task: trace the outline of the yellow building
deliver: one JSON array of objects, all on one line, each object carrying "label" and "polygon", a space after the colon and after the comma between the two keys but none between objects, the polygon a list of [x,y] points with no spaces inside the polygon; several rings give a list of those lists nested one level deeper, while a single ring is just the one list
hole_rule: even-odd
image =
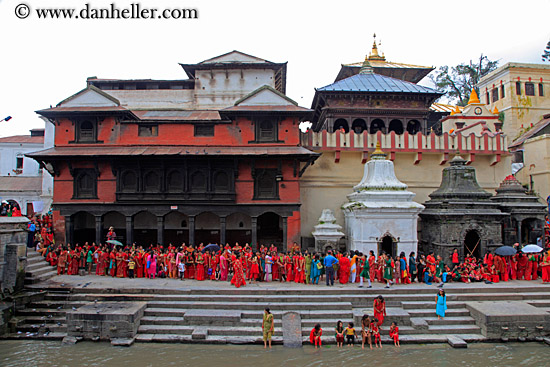
[{"label": "yellow building", "polygon": [[491,111],[498,110],[504,117],[502,130],[510,138],[510,144],[521,134],[522,129],[538,122],[545,114],[550,113],[550,65],[538,64],[516,63],[511,62],[504,65],[483,77],[478,84],[481,102],[486,103]]}]

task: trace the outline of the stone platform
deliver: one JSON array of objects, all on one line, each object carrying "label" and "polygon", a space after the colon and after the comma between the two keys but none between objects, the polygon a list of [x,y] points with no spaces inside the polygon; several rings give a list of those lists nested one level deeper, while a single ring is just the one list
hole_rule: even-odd
[{"label": "stone platform", "polygon": [[72,310],[66,312],[67,332],[67,336],[76,338],[76,340],[109,340],[116,343],[118,339],[133,341],[139,328],[141,319],[147,306],[147,302],[92,302],[77,308],[73,306]]},{"label": "stone platform", "polygon": [[[382,327],[382,342],[390,343],[388,332],[390,323],[397,322],[400,328],[400,342],[405,343],[448,343],[458,347],[465,347],[462,342],[501,341],[503,335],[484,334],[482,320],[476,316],[476,308],[468,305],[477,302],[488,305],[504,302],[515,302],[532,306],[542,315],[550,314],[550,287],[536,282],[517,281],[494,284],[445,284],[448,302],[447,317],[440,321],[435,314],[434,298],[439,288],[422,284],[398,285],[386,290],[382,284],[375,283],[372,288],[358,288],[356,284],[336,285],[332,287],[273,282],[267,283],[256,283],[237,289],[225,282],[163,279],[121,279],[92,276],[56,276],[48,281],[28,286],[30,290],[44,290],[41,296],[17,311],[17,332],[4,337],[16,339],[53,339],[60,340],[68,334],[67,316],[71,311],[94,302],[144,302],[146,306],[137,329],[136,342],[229,343],[262,343],[261,321],[264,308],[269,307],[274,315],[275,327],[273,339],[274,344],[283,344],[283,315],[288,312],[297,312],[301,319],[302,342],[307,344],[309,333],[317,322],[325,329],[323,343],[330,344],[335,342],[331,331],[339,319],[345,322],[353,321],[358,325],[363,314],[372,315],[373,299],[381,294],[386,300],[387,316]],[[541,333],[543,337],[550,337],[550,327],[545,326]],[[508,340],[521,340],[519,335],[511,334]]]}]

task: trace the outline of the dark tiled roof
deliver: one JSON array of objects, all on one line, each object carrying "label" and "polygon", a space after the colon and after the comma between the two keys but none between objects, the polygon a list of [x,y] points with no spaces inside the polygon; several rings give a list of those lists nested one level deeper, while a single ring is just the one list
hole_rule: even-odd
[{"label": "dark tiled roof", "polygon": [[36,152],[26,154],[27,156],[38,159],[51,158],[58,158],[75,156],[84,157],[102,157],[125,156],[205,156],[209,155],[220,156],[245,156],[249,155],[262,156],[279,156],[283,155],[290,156],[316,156],[317,154],[305,148],[296,146],[250,146],[244,147],[222,146],[96,146],[74,147],[56,147]]},{"label": "dark tiled roof", "polygon": [[208,110],[135,110],[131,111],[141,120],[159,120],[182,121],[196,121],[205,120],[212,121],[221,119],[218,111]]},{"label": "dark tiled roof", "polygon": [[510,148],[515,148],[520,146],[527,140],[532,137],[533,137],[537,136],[539,132],[549,125],[550,125],[550,114],[547,114],[543,116],[542,120],[537,123],[529,130],[522,135],[512,143],[509,147]]},{"label": "dark tiled roof", "polygon": [[385,76],[373,73],[367,74],[361,74],[361,73],[320,88],[316,90],[321,91],[348,92],[363,92],[394,93],[411,93],[434,94],[442,94],[436,90],[398,79]]},{"label": "dark tiled roof", "polygon": [[280,105],[276,106],[272,105],[255,105],[251,106],[247,105],[242,105],[240,106],[234,106],[223,109],[222,112],[225,111],[262,111],[285,112],[311,112],[312,110],[303,107],[292,105]]}]

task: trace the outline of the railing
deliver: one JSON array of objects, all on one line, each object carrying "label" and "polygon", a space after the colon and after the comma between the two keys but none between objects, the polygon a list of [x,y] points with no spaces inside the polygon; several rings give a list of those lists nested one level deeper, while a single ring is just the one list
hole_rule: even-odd
[{"label": "railing", "polygon": [[[485,155],[495,155],[495,164],[500,161],[500,156],[507,154],[507,137],[501,133],[476,135],[472,133],[468,135],[445,133],[439,136],[435,134],[425,135],[421,133],[413,134],[406,132],[400,136],[394,132],[385,135],[380,132],[373,134],[363,133],[357,134],[352,131],[345,133],[338,131],[330,134],[326,131],[314,132],[310,131],[301,135],[301,145],[311,150],[324,152],[359,151],[367,154],[375,149],[377,142],[380,142],[382,150],[389,154],[391,160],[395,159],[395,152],[411,152],[420,154],[419,162],[422,153],[439,153],[445,155],[460,153],[469,155],[469,162],[472,162],[476,154]],[[444,157],[442,164],[448,160]]]}]

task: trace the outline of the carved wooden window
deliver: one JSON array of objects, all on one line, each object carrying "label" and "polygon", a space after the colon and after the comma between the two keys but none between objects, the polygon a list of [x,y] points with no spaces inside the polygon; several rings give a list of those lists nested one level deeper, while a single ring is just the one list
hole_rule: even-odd
[{"label": "carved wooden window", "polygon": [[149,137],[158,136],[158,125],[140,125],[138,128],[138,136],[143,137]]},{"label": "carved wooden window", "polygon": [[229,182],[229,177],[227,173],[223,171],[219,171],[215,173],[214,178],[214,191],[219,192],[225,192],[229,191],[230,187]]},{"label": "carved wooden window", "polygon": [[198,125],[194,125],[194,136],[203,137],[209,137],[214,136],[214,125],[205,125],[202,124]]},{"label": "carved wooden window", "polygon": [[273,120],[261,120],[256,123],[256,141],[261,142],[273,142],[277,141],[277,122]]},{"label": "carved wooden window", "polygon": [[121,178],[121,189],[122,191],[133,192],[137,191],[137,176],[135,172],[133,171],[126,171],[122,173]]},{"label": "carved wooden window", "polygon": [[96,141],[96,125],[95,121],[86,120],[82,120],[77,122],[76,127],[76,141],[81,143],[94,142]]},{"label": "carved wooden window", "polygon": [[279,199],[277,176],[277,171],[274,169],[263,169],[257,171],[255,175],[255,182],[254,199]]},{"label": "carved wooden window", "polygon": [[73,198],[78,199],[92,199],[97,198],[97,172],[93,169],[75,169],[73,173],[74,175]]},{"label": "carved wooden window", "polygon": [[168,191],[173,192],[179,192],[183,191],[183,176],[181,172],[179,171],[173,171],[168,174],[167,181],[167,185]]},{"label": "carved wooden window", "polygon": [[160,178],[157,172],[153,171],[152,171],[145,173],[144,180],[144,190],[148,192],[158,192],[160,188]]},{"label": "carved wooden window", "polygon": [[203,172],[199,171],[196,171],[190,175],[190,191],[195,192],[202,192],[206,191],[206,177]]}]

